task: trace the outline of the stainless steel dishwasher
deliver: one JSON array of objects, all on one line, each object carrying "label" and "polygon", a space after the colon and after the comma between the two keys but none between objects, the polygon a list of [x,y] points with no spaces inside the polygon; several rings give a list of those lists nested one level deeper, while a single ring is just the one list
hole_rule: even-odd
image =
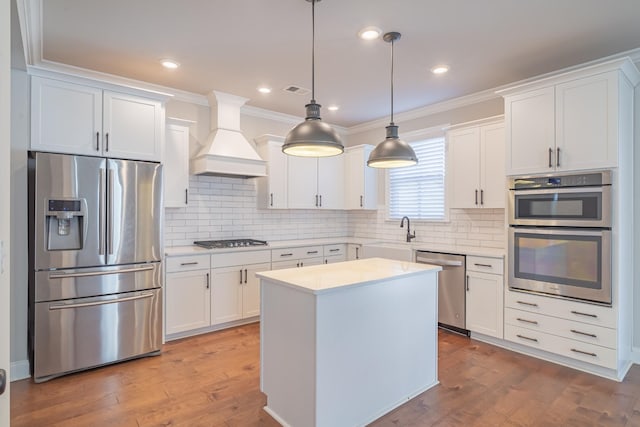
[{"label": "stainless steel dishwasher", "polygon": [[422,251],[417,250],[416,253],[416,262],[441,266],[443,270],[438,273],[438,322],[439,326],[467,335],[469,335],[466,325],[465,306],[466,308],[466,291],[465,287],[466,269],[466,256],[460,255]]}]

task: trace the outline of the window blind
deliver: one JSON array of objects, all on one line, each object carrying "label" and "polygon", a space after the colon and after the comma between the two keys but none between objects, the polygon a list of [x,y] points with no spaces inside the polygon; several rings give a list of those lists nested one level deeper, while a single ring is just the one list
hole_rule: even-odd
[{"label": "window blind", "polygon": [[387,194],[389,218],[397,219],[407,215],[412,219],[435,220],[445,220],[445,139],[441,137],[410,143],[418,158],[418,162],[416,166],[388,170],[388,189]]}]

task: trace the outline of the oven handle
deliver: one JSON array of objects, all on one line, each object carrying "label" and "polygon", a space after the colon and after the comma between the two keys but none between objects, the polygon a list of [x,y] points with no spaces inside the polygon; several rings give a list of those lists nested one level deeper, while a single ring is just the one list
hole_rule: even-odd
[{"label": "oven handle", "polygon": [[595,187],[581,187],[559,188],[531,189],[524,190],[516,189],[510,189],[510,190],[514,196],[533,195],[547,194],[586,193],[608,193],[610,190],[610,186],[597,186]]},{"label": "oven handle", "polygon": [[48,310],[57,310],[78,308],[87,307],[117,303],[142,299],[153,297],[155,295],[152,293],[146,293],[140,295],[115,299],[83,303],[69,304],[50,305]]},{"label": "oven handle", "polygon": [[521,233],[547,235],[558,235],[563,236],[567,235],[586,236],[593,236],[595,237],[600,236],[607,238],[611,235],[611,231],[607,229],[587,230],[577,227],[567,227],[548,229],[550,228],[543,228],[528,226],[517,226],[511,225],[509,229],[510,234]]}]

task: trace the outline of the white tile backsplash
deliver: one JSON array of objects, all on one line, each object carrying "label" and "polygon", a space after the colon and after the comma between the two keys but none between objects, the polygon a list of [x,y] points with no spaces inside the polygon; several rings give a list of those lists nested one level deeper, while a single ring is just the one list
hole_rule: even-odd
[{"label": "white tile backsplash", "polygon": [[[386,221],[386,207],[380,205],[378,211],[302,210],[279,210],[257,209],[256,180],[250,179],[204,176],[190,176],[189,205],[184,208],[165,208],[165,247],[191,245],[194,240],[210,240],[241,238],[252,238],[270,241],[350,236],[404,242],[406,230],[399,227],[400,220]],[[411,226],[417,236],[414,242],[448,246],[452,245],[485,248],[505,248],[504,209],[451,209],[449,222],[441,223],[412,221]]]}]

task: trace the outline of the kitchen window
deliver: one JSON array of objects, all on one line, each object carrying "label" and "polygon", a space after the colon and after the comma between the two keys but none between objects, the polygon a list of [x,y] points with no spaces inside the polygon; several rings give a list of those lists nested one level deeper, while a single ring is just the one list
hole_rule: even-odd
[{"label": "kitchen window", "polygon": [[[418,157],[418,165],[409,167],[387,170],[387,202],[389,219],[397,219],[407,216],[413,220],[446,221],[445,174],[445,137],[441,136],[409,142]],[[405,140],[410,139],[405,136]]]}]

